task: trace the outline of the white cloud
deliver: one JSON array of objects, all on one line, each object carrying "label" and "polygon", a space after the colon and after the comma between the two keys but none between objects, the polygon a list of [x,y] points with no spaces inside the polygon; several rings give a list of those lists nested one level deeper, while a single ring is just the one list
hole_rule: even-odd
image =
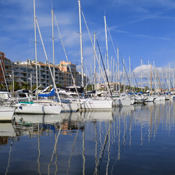
[{"label": "white cloud", "polygon": [[[139,66],[137,67],[133,70],[134,74],[137,78],[141,78],[141,71],[142,73],[142,77],[150,79],[151,73],[152,71],[152,77],[155,76],[157,77],[158,75],[160,79],[161,78],[164,76],[169,76],[168,75],[170,71],[171,73],[171,75],[174,70],[174,68],[170,68],[166,69],[168,68],[159,67],[155,67],[151,65],[141,65],[143,66]],[[166,74],[167,72],[167,75]]]}]

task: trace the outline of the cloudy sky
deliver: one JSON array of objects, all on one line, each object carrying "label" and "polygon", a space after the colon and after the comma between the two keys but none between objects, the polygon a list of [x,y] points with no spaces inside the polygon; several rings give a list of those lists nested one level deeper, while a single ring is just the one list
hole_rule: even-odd
[{"label": "cloudy sky", "polygon": [[[104,13],[106,15],[107,23],[115,48],[119,47],[120,51],[120,59],[124,58],[128,70],[129,55],[130,56],[133,69],[141,65],[141,57],[144,64],[154,61],[157,67],[165,67],[170,64],[173,68],[175,64],[175,1],[169,0],[102,0],[82,0],[81,2],[82,10],[84,14],[92,37],[94,32],[96,33],[103,57],[106,54],[105,45]],[[7,58],[11,59],[13,61],[23,61],[29,59],[34,60],[34,39],[33,4],[33,0],[0,0],[0,51],[4,52]],[[69,60],[78,65],[80,64],[79,28],[78,9],[78,0],[36,0],[36,14],[47,53],[50,62],[52,62],[52,41],[51,37],[52,33],[51,22],[51,9],[53,9],[58,22],[58,23]],[[87,70],[93,69],[93,51],[83,17],[82,18],[83,44],[83,51],[85,66]],[[61,60],[65,60],[64,52],[59,38],[58,31],[55,24],[55,61],[57,65]],[[37,40],[38,60],[42,62],[46,61],[38,32],[37,30]],[[114,57],[116,60],[116,57],[111,40],[108,34],[109,58]]]}]

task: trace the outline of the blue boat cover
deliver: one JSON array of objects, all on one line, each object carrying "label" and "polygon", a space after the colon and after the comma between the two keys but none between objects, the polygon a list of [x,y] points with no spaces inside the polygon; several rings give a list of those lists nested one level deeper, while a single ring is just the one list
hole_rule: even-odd
[{"label": "blue boat cover", "polygon": [[38,94],[39,97],[51,97],[55,95],[55,89],[53,88],[51,92],[47,94]]}]

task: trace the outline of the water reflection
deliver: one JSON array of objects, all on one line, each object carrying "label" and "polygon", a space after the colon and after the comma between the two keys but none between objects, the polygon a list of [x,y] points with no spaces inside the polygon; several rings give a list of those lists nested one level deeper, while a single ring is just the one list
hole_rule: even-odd
[{"label": "water reflection", "polygon": [[129,107],[116,108],[111,112],[66,113],[58,115],[15,115],[15,123],[0,123],[0,160],[2,164],[0,167],[0,173],[5,174],[63,174],[145,174],[151,173],[158,174],[165,171],[167,175],[175,171],[174,162],[175,151],[174,153],[175,135],[174,120],[175,114],[173,101],[169,101],[164,103],[149,103],[145,105],[137,105]]}]

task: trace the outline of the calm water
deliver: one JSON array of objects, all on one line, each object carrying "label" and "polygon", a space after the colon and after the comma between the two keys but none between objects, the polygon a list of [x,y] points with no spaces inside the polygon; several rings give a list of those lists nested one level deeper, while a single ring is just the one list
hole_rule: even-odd
[{"label": "calm water", "polygon": [[[55,116],[27,115],[16,115],[15,118],[17,122],[15,125],[8,123],[0,123],[0,174],[15,174],[19,175],[52,174],[82,174],[91,175],[102,174],[119,175],[123,174],[140,175],[145,174],[164,175],[175,175],[175,169],[175,102],[169,101],[158,104],[149,103],[143,106],[139,105],[126,108],[116,108],[111,112],[97,112],[81,113],[63,114]],[[20,119],[26,122],[21,125]]]}]

